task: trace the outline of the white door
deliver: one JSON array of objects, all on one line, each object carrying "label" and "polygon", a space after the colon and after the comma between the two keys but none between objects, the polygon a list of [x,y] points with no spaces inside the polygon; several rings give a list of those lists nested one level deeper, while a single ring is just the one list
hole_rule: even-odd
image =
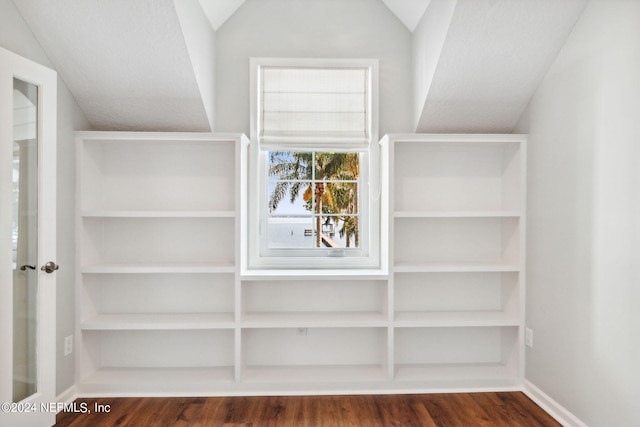
[{"label": "white door", "polygon": [[51,70],[0,47],[0,405],[0,426],[52,426],[55,421],[55,380],[55,355],[56,235],[56,139],[57,75]]}]

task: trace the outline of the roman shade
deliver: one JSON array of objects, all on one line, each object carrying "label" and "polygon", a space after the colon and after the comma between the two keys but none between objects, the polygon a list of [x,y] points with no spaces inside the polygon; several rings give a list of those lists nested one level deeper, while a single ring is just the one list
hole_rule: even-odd
[{"label": "roman shade", "polygon": [[275,67],[268,66],[260,68],[259,114],[259,142],[280,144],[285,143],[301,144],[308,143],[368,143],[370,139],[370,81],[368,68],[327,68]]}]

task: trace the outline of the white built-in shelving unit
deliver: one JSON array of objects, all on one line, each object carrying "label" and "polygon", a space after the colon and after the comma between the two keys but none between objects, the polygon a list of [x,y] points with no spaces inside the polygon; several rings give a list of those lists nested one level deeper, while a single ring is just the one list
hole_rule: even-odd
[{"label": "white built-in shelving unit", "polygon": [[80,393],[198,393],[222,390],[224,385],[236,381],[236,271],[239,199],[243,171],[242,152],[248,142],[240,135],[230,134],[82,132],[77,134],[78,192],[78,351],[77,382]]},{"label": "white built-in shelving unit", "polygon": [[524,263],[526,137],[518,135],[391,135],[384,138],[382,145],[389,160],[391,269],[389,296],[391,300],[393,346],[391,367],[394,380],[433,388],[468,387],[491,388],[516,387],[523,382]]},{"label": "white built-in shelving unit", "polygon": [[382,218],[389,218],[390,272],[356,271],[265,271],[240,274],[241,205],[246,194],[247,144],[245,136],[228,134],[84,132],[77,134],[78,164],[77,386],[79,395],[203,395],[348,393],[507,389],[519,388],[523,381],[525,138],[517,135],[390,135],[382,140],[386,201]]}]

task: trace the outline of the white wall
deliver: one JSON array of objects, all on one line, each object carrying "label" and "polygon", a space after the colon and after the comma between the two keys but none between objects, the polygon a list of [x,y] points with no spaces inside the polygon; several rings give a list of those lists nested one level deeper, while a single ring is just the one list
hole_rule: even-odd
[{"label": "white wall", "polygon": [[[61,267],[57,273],[57,335],[56,339],[57,351],[57,381],[56,390],[58,394],[74,384],[74,363],[73,356],[64,357],[64,337],[73,333],[75,328],[75,301],[74,297],[75,263],[75,158],[74,131],[90,129],[90,126],[63,81],[58,77],[58,168],[57,190],[58,198],[57,215],[58,219],[57,236],[57,262]],[[0,0],[0,46],[10,50],[50,68],[54,68],[48,58],[13,4],[11,0]]]},{"label": "white wall", "polygon": [[640,248],[640,2],[633,0],[591,0],[570,37],[531,102],[516,131],[530,133],[529,145],[527,323],[534,331],[534,347],[526,352],[526,378],[589,426],[640,426],[640,412],[636,406],[640,390]]},{"label": "white wall", "polygon": [[412,93],[411,33],[380,0],[272,0],[267,2],[262,0],[247,0],[238,10],[216,33],[217,62],[216,95],[216,131],[245,132],[249,135],[249,57],[337,58],[380,58],[380,119],[379,134],[412,131]]}]

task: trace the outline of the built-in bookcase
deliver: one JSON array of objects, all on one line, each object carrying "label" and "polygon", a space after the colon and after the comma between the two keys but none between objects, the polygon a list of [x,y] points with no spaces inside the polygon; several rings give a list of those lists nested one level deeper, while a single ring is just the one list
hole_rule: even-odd
[{"label": "built-in bookcase", "polygon": [[240,135],[88,132],[77,134],[78,190],[78,386],[80,393],[157,393],[208,392],[220,390],[236,381],[236,263],[238,247],[238,216],[246,139]]},{"label": "built-in bookcase", "polygon": [[393,315],[392,368],[394,381],[431,388],[480,387],[490,388],[515,387],[523,381],[524,263],[526,138],[518,135],[393,135],[385,137],[382,143],[389,160],[390,188],[391,275],[389,283]]},{"label": "built-in bookcase", "polygon": [[273,270],[240,274],[241,204],[246,203],[247,140],[243,136],[226,134],[83,132],[77,134],[78,160],[77,388],[80,395],[208,395],[294,393],[388,392],[517,389],[523,382],[525,138],[517,135],[391,135],[382,140],[383,217],[388,218],[390,272]]}]

